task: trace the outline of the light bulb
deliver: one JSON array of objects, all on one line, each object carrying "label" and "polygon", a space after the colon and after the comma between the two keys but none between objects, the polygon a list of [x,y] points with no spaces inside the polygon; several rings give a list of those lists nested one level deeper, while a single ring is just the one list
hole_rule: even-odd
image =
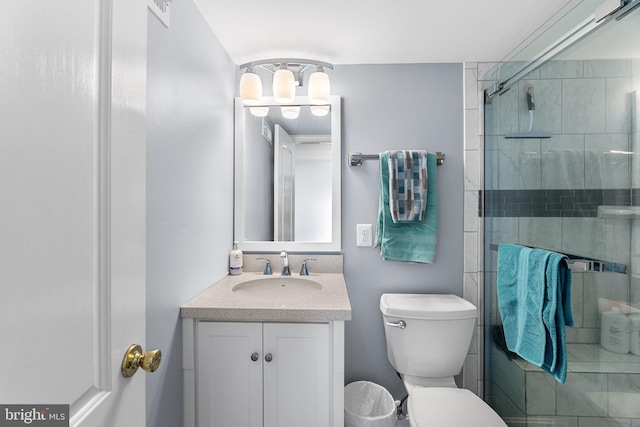
[{"label": "light bulb", "polygon": [[316,71],[310,76],[308,91],[309,101],[313,104],[329,104],[330,88],[330,83],[329,76],[323,71],[322,67],[318,67]]},{"label": "light bulb", "polygon": [[257,117],[265,117],[268,115],[269,111],[269,107],[267,106],[261,106],[257,107],[250,107],[249,109],[251,114]]},{"label": "light bulb", "polygon": [[284,118],[289,119],[294,119],[298,118],[300,111],[300,106],[282,106],[281,108],[281,112]]},{"label": "light bulb", "polygon": [[293,72],[287,69],[286,70],[286,65],[284,65],[274,73],[273,80],[273,92],[275,100],[280,103],[289,103],[294,101],[295,97],[295,80]]},{"label": "light bulb", "polygon": [[318,116],[325,116],[329,113],[330,109],[330,106],[326,105],[312,105],[311,107],[310,105],[311,112],[313,115]]},{"label": "light bulb", "polygon": [[262,86],[261,81],[258,75],[254,73],[252,69],[247,69],[247,72],[242,75],[240,81],[240,96],[244,105],[257,105],[261,103],[262,91]]}]

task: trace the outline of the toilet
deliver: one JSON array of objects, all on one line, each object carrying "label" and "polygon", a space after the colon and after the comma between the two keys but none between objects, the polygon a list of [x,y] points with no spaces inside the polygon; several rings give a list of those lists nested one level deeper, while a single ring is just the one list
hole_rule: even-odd
[{"label": "toilet", "polygon": [[439,294],[382,294],[380,301],[380,309],[383,315],[388,360],[401,377],[408,394],[408,406],[410,427],[495,427],[506,426],[503,420],[481,399],[469,390],[457,388],[454,378],[461,370],[467,354],[475,326],[477,315],[477,308],[469,302],[455,295]]}]

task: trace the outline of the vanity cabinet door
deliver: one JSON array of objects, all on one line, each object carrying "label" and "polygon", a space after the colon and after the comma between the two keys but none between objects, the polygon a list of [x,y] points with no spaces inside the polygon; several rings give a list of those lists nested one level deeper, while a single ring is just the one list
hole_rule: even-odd
[{"label": "vanity cabinet door", "polygon": [[198,322],[197,331],[197,358],[196,376],[198,427],[261,427],[263,420],[263,396],[262,373],[264,357],[262,350],[262,323]]},{"label": "vanity cabinet door", "polygon": [[330,380],[331,376],[330,355],[330,332],[328,324],[300,324],[267,323],[263,324],[264,348],[264,384],[264,427],[330,427]]}]

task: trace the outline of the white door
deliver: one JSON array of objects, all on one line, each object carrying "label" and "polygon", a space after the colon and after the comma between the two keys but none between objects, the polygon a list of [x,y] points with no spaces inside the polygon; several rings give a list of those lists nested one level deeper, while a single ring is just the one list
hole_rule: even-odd
[{"label": "white door", "polygon": [[27,411],[38,405],[70,404],[70,426],[145,426],[145,382],[143,373],[125,379],[120,373],[120,363],[129,344],[145,344],[145,209],[146,2],[124,0],[91,0],[37,1],[12,0],[3,3],[0,18],[0,342],[0,405],[19,404]]},{"label": "white door", "polygon": [[276,241],[295,241],[295,236],[295,151],[296,145],[294,140],[280,125],[275,125],[274,140],[274,220],[274,232]]}]

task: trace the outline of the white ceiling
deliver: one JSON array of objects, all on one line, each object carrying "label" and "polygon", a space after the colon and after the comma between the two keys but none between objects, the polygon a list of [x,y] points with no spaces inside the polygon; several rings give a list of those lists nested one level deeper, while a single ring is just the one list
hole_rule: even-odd
[{"label": "white ceiling", "polygon": [[558,11],[568,4],[581,0],[463,0],[456,1],[408,0],[194,0],[222,44],[236,64],[262,59],[284,57],[315,59],[337,64],[472,62],[500,60]]}]

